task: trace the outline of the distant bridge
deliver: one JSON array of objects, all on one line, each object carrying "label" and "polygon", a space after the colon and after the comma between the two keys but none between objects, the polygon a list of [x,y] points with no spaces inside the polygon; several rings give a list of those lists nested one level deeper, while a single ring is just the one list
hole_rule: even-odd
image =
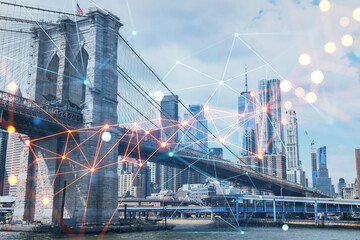
[{"label": "distant bridge", "polygon": [[[183,219],[184,213],[197,214],[210,214],[212,219],[215,215],[227,214],[239,221],[241,216],[246,219],[251,215],[257,213],[271,213],[273,216],[273,221],[277,222],[277,216],[279,213],[284,220],[287,213],[310,213],[314,214],[314,219],[316,223],[319,223],[319,214],[323,214],[325,220],[327,220],[329,213],[335,214],[346,213],[360,213],[360,200],[346,200],[330,198],[310,198],[288,197],[266,196],[254,196],[246,195],[242,196],[230,195],[217,195],[215,196],[208,196],[203,198],[203,206],[164,206],[160,207],[152,206],[127,206],[127,212],[134,216],[137,213],[155,213],[153,214],[168,212],[167,217],[180,215]],[[124,204],[119,208],[119,212],[124,212]],[[221,202],[221,206],[217,205]]]}]

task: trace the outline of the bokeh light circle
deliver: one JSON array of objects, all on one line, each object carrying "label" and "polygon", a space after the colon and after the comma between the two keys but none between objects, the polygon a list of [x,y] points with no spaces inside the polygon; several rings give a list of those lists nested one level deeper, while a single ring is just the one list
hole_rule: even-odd
[{"label": "bokeh light circle", "polygon": [[350,23],[350,19],[348,17],[344,16],[340,18],[339,22],[340,26],[345,27],[347,27]]},{"label": "bokeh light circle", "polygon": [[343,46],[348,47],[352,45],[353,43],[353,37],[351,35],[347,34],[343,36],[341,40],[341,41],[343,45]]},{"label": "bokeh light circle", "polygon": [[287,224],[284,224],[282,227],[283,232],[284,231],[287,231],[289,228]]},{"label": "bokeh light circle", "polygon": [[360,22],[360,8],[358,8],[354,10],[353,13],[353,17],[355,21]]},{"label": "bokeh light circle", "polygon": [[307,102],[312,103],[316,102],[317,98],[317,95],[315,93],[311,92],[307,93],[305,98]]},{"label": "bokeh light circle", "polygon": [[42,198],[42,202],[44,205],[48,205],[50,202],[50,201],[48,197],[44,197]]},{"label": "bokeh light circle", "polygon": [[284,92],[286,92],[290,91],[292,87],[292,83],[288,80],[285,80],[281,81],[280,85],[280,89]]},{"label": "bokeh light circle", "polygon": [[286,101],[284,104],[284,105],[286,109],[290,109],[293,105],[291,101]]},{"label": "bokeh light circle", "polygon": [[8,177],[8,182],[10,185],[14,185],[17,184],[17,177],[14,175],[12,175]]},{"label": "bokeh light circle", "polygon": [[11,82],[8,84],[8,88],[11,92],[15,92],[17,89],[17,84],[15,82]]},{"label": "bokeh light circle", "polygon": [[154,95],[153,94],[155,100],[157,101],[161,101],[164,97],[164,93],[161,91],[159,90],[155,92]]},{"label": "bokeh light circle", "polygon": [[306,66],[310,64],[311,62],[311,57],[307,54],[301,54],[299,57],[299,63],[304,66]]},{"label": "bokeh light circle", "polygon": [[318,70],[316,70],[312,72],[311,75],[311,79],[313,83],[320,84],[322,81],[323,83],[324,78],[324,74],[320,71]]},{"label": "bokeh light circle", "polygon": [[330,10],[331,6],[330,2],[327,0],[323,0],[319,3],[319,7],[321,11],[326,12]]},{"label": "bokeh light circle", "polygon": [[336,50],[336,46],[334,42],[329,42],[325,44],[324,48],[327,53],[331,54],[335,52]]},{"label": "bokeh light circle", "polygon": [[16,130],[14,126],[9,126],[7,130],[9,133],[15,133]]},{"label": "bokeh light circle", "polygon": [[103,132],[102,135],[102,140],[105,142],[109,142],[111,140],[111,136],[110,132]]},{"label": "bokeh light circle", "polygon": [[299,98],[303,98],[305,95],[305,90],[303,88],[299,87],[295,89],[295,95]]}]

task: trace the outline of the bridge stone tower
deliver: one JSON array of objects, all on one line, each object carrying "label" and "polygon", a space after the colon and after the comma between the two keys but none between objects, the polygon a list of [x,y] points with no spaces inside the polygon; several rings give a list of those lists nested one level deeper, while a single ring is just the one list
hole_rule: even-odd
[{"label": "bridge stone tower", "polygon": [[[39,68],[33,68],[30,83],[31,87],[28,94],[36,103],[53,105],[61,108],[76,109],[82,112],[83,122],[80,128],[86,128],[90,130],[67,132],[66,127],[64,134],[38,141],[32,148],[34,154],[22,163],[22,169],[18,178],[18,189],[14,213],[14,221],[40,221],[47,224],[59,224],[61,214],[64,219],[74,219],[79,224],[106,224],[115,213],[113,221],[117,219],[118,183],[117,169],[116,165],[118,152],[115,146],[119,134],[116,129],[109,129],[113,138],[108,142],[101,142],[101,148],[98,144],[101,132],[95,137],[91,137],[97,131],[91,131],[92,127],[117,123],[117,65],[118,31],[121,26],[119,20],[96,9],[84,17],[79,16],[79,20],[75,22],[69,19],[60,20],[58,25],[47,29],[41,28],[34,29],[33,46],[33,64]],[[91,167],[95,167],[95,171],[91,171]]]}]

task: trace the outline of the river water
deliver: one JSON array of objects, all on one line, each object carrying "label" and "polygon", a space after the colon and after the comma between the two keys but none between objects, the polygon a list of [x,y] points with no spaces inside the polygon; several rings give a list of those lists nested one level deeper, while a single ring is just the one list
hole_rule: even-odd
[{"label": "river water", "polygon": [[[247,239],[266,240],[270,239],[283,240],[317,240],[321,239],[332,240],[360,240],[360,229],[356,230],[323,228],[306,228],[290,227],[287,231],[283,231],[281,227],[252,227],[243,229],[243,234],[237,229],[226,227],[222,227],[214,225],[210,226],[195,226],[187,225],[185,226],[178,226],[171,231],[141,232],[115,234],[109,233],[105,235],[104,239],[127,240],[226,240]],[[60,239],[68,239],[68,235],[58,235],[11,232],[0,232],[0,239],[17,239],[21,240],[30,239],[37,240]],[[85,235],[84,239],[90,240],[97,239],[99,235],[92,234],[94,235]]]}]

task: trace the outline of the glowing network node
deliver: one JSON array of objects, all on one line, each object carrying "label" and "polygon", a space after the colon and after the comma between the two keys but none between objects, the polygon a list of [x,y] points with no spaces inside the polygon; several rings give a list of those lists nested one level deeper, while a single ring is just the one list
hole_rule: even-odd
[{"label": "glowing network node", "polygon": [[292,83],[288,80],[283,80],[280,84],[280,88],[283,92],[287,92],[291,90],[292,86]]},{"label": "glowing network node", "polygon": [[150,133],[147,129],[145,132],[145,135],[148,135]]},{"label": "glowing network node", "polygon": [[222,80],[218,82],[219,85],[223,85],[224,84],[224,80],[223,82]]},{"label": "glowing network node", "polygon": [[25,145],[28,146],[30,145],[30,141],[29,140],[25,140]]},{"label": "glowing network node", "polygon": [[262,110],[264,113],[267,112],[267,108],[265,107],[263,107]]},{"label": "glowing network node", "polygon": [[306,66],[310,64],[311,63],[311,59],[310,55],[303,53],[305,54],[302,54],[300,55],[298,60],[301,65]]},{"label": "glowing network node", "polygon": [[92,172],[92,174],[95,170],[95,168],[93,166],[91,169],[90,167],[90,172]]},{"label": "glowing network node", "polygon": [[34,159],[37,161],[39,161],[39,158]]},{"label": "glowing network node", "polygon": [[336,50],[336,46],[334,42],[329,42],[325,44],[324,48],[327,53],[331,54],[335,52]]},{"label": "glowing network node", "polygon": [[83,83],[85,86],[89,84],[90,83],[86,80],[84,80]]},{"label": "glowing network node", "polygon": [[225,138],[220,138],[220,143],[225,143]]},{"label": "glowing network node", "polygon": [[285,119],[282,119],[281,123],[283,124],[281,125],[287,125],[288,123],[287,119],[283,118]]},{"label": "glowing network node", "polygon": [[105,124],[104,127],[104,129],[109,129],[109,125],[107,124]]},{"label": "glowing network node", "polygon": [[32,120],[35,125],[39,125],[41,123],[41,119],[38,117],[34,117],[33,120]]},{"label": "glowing network node", "polygon": [[44,197],[42,198],[42,202],[44,205],[48,205],[50,203],[50,199],[48,197]]},{"label": "glowing network node", "polygon": [[13,133],[15,133],[16,130],[14,126],[9,126],[7,130],[10,134]]},{"label": "glowing network node", "polygon": [[11,92],[15,92],[17,89],[17,84],[15,82],[11,82],[8,84],[8,88]]},{"label": "glowing network node", "polygon": [[187,126],[188,125],[188,121],[184,121],[180,124],[183,126]]},{"label": "glowing network node", "polygon": [[342,17],[341,17],[339,22],[340,26],[345,27],[347,27],[350,23],[350,19],[348,17],[344,16]]},{"label": "glowing network node", "polygon": [[64,155],[63,154],[62,159],[66,159],[66,156]]},{"label": "glowing network node", "polygon": [[176,64],[180,64],[180,61],[178,60],[176,60]]},{"label": "glowing network node", "polygon": [[8,177],[8,182],[10,185],[14,185],[17,184],[17,177],[14,175],[12,175]]},{"label": "glowing network node", "polygon": [[315,93],[311,92],[307,93],[305,98],[307,102],[312,103],[316,102],[317,98],[317,95]]},{"label": "glowing network node", "polygon": [[210,107],[206,105],[205,107],[204,105],[204,110],[207,111],[211,110],[210,109]]},{"label": "glowing network node", "polygon": [[248,175],[248,172],[245,172],[246,175]]},{"label": "glowing network node", "polygon": [[111,136],[110,132],[103,132],[102,135],[102,140],[105,142],[109,142],[111,140]]},{"label": "glowing network node", "polygon": [[305,95],[305,90],[303,88],[299,87],[295,89],[295,95],[299,98],[303,98]]},{"label": "glowing network node", "polygon": [[258,157],[258,159],[262,160],[264,156],[262,155],[264,154],[259,154]]},{"label": "glowing network node", "polygon": [[71,133],[73,131],[69,130],[68,129],[68,133]]},{"label": "glowing network node", "polygon": [[293,105],[291,101],[286,101],[284,104],[284,105],[286,109],[290,109]]},{"label": "glowing network node", "polygon": [[351,35],[347,34],[343,36],[341,40],[341,41],[343,45],[343,46],[348,47],[352,45],[353,43],[353,37]]},{"label": "glowing network node", "polygon": [[241,117],[245,117],[245,114],[243,113],[242,112]]},{"label": "glowing network node", "polygon": [[311,79],[313,83],[320,84],[324,79],[324,75],[321,71],[317,70],[316,70],[312,72],[311,75]]},{"label": "glowing network node", "polygon": [[134,122],[133,125],[134,127],[138,127],[139,125],[139,123],[138,122]]},{"label": "glowing network node", "polygon": [[244,231],[239,232],[243,235],[244,233]]},{"label": "glowing network node", "polygon": [[319,3],[319,7],[321,11],[326,12],[330,10],[331,6],[330,2],[327,0],[323,0]]},{"label": "glowing network node", "polygon": [[124,162],[127,160],[124,158],[121,160]]},{"label": "glowing network node", "polygon": [[138,167],[142,167],[143,165],[144,164],[140,162],[138,165],[140,166]]},{"label": "glowing network node", "polygon": [[287,224],[284,224],[282,227],[283,232],[284,231],[287,231],[289,228]]},{"label": "glowing network node", "polygon": [[259,198],[262,199],[262,196],[260,194]]},{"label": "glowing network node", "polygon": [[360,22],[360,8],[358,8],[354,10],[353,13],[353,17],[355,21]]},{"label": "glowing network node", "polygon": [[169,157],[173,157],[174,155],[174,153],[173,152],[169,152],[168,155]]},{"label": "glowing network node", "polygon": [[234,37],[239,37],[239,33],[234,33]]},{"label": "glowing network node", "polygon": [[133,36],[137,35],[137,31],[135,30],[133,30],[132,33],[132,35],[135,35]]},{"label": "glowing network node", "polygon": [[166,147],[166,142],[161,142],[160,146],[163,148]]},{"label": "glowing network node", "polygon": [[161,101],[164,97],[164,93],[161,91],[159,90],[155,92],[154,95],[154,99],[157,101]]},{"label": "glowing network node", "polygon": [[250,96],[253,96],[251,97],[255,96],[255,93],[253,91],[250,91]]}]

